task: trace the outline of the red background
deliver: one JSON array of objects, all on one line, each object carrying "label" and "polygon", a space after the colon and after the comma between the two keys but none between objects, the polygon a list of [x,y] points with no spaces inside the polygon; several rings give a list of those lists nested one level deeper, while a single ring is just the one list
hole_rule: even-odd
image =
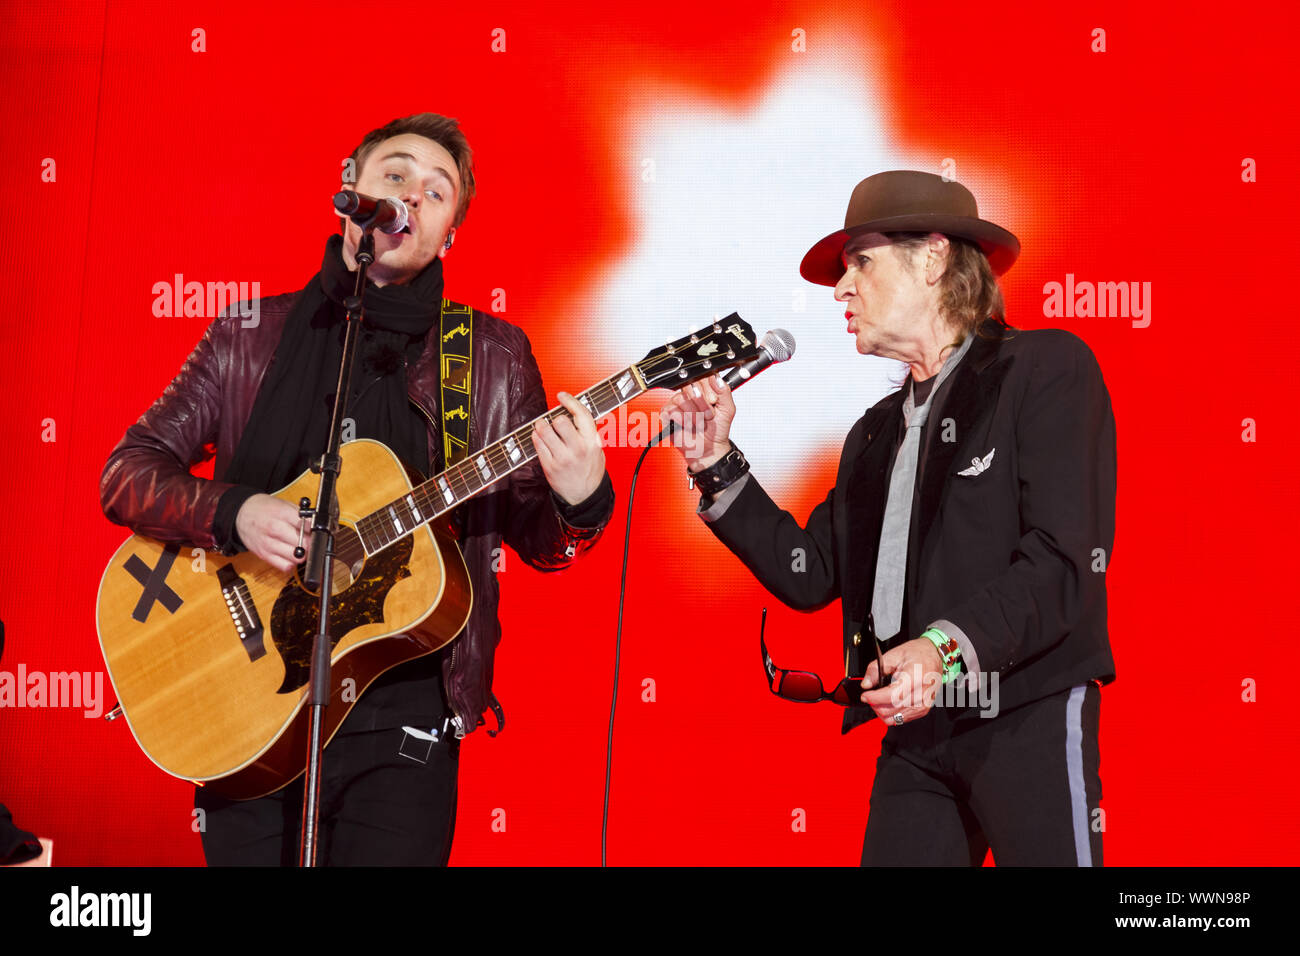
[{"label": "red background", "polygon": [[[613,372],[586,350],[596,324],[584,308],[638,237],[629,199],[638,175],[617,152],[630,99],[656,83],[742,110],[791,58],[791,30],[805,29],[809,50],[865,38],[883,55],[881,110],[893,139],[914,153],[994,169],[1015,191],[1011,222],[1026,252],[1003,282],[1013,325],[1068,327],[1096,351],[1113,398],[1119,438],[1118,533],[1108,579],[1118,681],[1103,691],[1102,758],[1107,864],[1274,864],[1295,862],[1300,839],[1296,811],[1289,592],[1296,521],[1289,279],[1296,268],[1293,19],[1283,4],[1134,11],[1127,3],[1089,3],[1067,10],[961,3],[734,5],[566,5],[561,12],[497,3],[353,5],[82,3],[47,11],[13,3],[0,7],[0,69],[7,108],[0,153],[8,209],[0,258],[7,298],[0,336],[4,391],[0,613],[7,626],[3,670],[102,670],[93,607],[102,568],[125,534],[98,509],[97,478],[110,448],[168,382],[205,327],[205,319],[154,318],[152,284],[180,272],[193,279],[260,280],[264,294],[298,289],[317,267],[341,160],[368,128],[426,108],[460,118],[477,153],[480,191],[447,265],[449,296],[487,309],[494,288],[508,289],[507,318],[528,330],[550,389],[576,391]],[[853,864],[858,859],[880,727],[840,738],[835,708],[787,705],[768,694],[756,657],[757,607],[772,607],[769,636],[779,663],[837,672],[839,606],[807,616],[778,607],[694,517],[677,455],[653,453],[639,482],[616,732],[609,861],[618,864]],[[494,741],[477,732],[464,745],[454,864],[597,863],[622,524],[635,448],[608,449],[621,511],[588,561],[546,578],[507,558],[496,691],[508,710],[508,730]],[[124,724],[85,719],[76,709],[0,710],[0,797],[22,826],[54,839],[56,864],[200,864],[189,785],[166,776],[142,756]],[[1152,282],[1153,321],[1042,318],[1043,285],[1065,277]],[[779,500],[801,518],[824,493],[839,449],[833,444]],[[357,85],[345,48],[347,35],[389,38],[400,54]],[[655,345],[626,314],[615,350],[628,363]],[[843,321],[827,290],[809,288],[809,311],[789,322]],[[1242,182],[1243,158],[1258,161],[1258,182]],[[808,244],[837,223],[807,221]],[[1095,27],[1107,31],[1107,52],[1090,52]],[[507,30],[506,53],[490,50],[495,27]],[[57,160],[57,181],[41,181],[43,158]],[[206,30],[206,53],[191,51],[193,28]],[[1258,441],[1242,441],[1244,418],[1257,422]],[[641,701],[643,679],[656,681],[656,701]],[[791,830],[795,809],[806,810],[807,832]],[[495,809],[506,810],[506,832],[491,830]],[[1246,679],[1256,683],[1257,702],[1241,700]],[[828,112],[869,108],[839,99]],[[278,228],[258,214],[270,198]]]}]

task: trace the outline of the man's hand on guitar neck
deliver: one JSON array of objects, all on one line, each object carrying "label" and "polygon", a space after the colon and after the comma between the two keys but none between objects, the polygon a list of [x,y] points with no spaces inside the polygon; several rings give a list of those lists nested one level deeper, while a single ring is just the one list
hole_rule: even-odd
[{"label": "man's hand on guitar neck", "polygon": [[237,514],[235,525],[237,536],[244,547],[272,566],[283,572],[292,572],[299,562],[292,554],[298,544],[300,521],[297,507],[286,501],[267,494],[256,494],[246,500]]},{"label": "man's hand on guitar neck", "polygon": [[544,417],[534,426],[533,439],[538,459],[548,483],[556,495],[572,506],[587,500],[600,486],[606,470],[605,456],[593,417],[581,403],[568,393],[560,392],[557,397],[562,406],[572,415],[572,421],[561,415],[552,425]]}]

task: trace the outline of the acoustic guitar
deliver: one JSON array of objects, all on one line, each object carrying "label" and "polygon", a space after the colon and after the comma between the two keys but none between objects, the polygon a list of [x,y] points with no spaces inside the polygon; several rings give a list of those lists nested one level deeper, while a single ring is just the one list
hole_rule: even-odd
[{"label": "acoustic guitar", "polygon": [[[134,535],[117,550],[102,577],[97,602],[97,627],[107,668],[129,726],[143,752],[163,770],[232,799],[249,799],[278,790],[303,772],[306,760],[308,676],[319,598],[304,587],[298,571],[282,573],[248,552],[229,557]],[[464,628],[472,602],[471,583],[448,519],[451,510],[536,459],[531,422],[415,486],[400,460],[381,443],[364,439],[343,444],[331,614],[331,696],[323,730],[329,740],[360,695],[385,670],[448,645]],[[750,326],[735,314],[649,353],[646,357],[576,397],[599,420],[649,389],[682,385],[757,356],[757,340]],[[296,505],[315,494],[319,479],[309,471],[274,495]],[[542,416],[551,421],[569,413],[555,407]]]}]

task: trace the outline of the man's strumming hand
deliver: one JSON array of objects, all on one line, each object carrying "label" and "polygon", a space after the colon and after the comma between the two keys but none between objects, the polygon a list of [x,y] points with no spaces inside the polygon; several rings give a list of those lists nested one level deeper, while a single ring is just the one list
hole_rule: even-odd
[{"label": "man's strumming hand", "polygon": [[298,543],[300,520],[297,507],[287,501],[265,494],[257,494],[248,498],[237,513],[235,527],[238,537],[247,549],[280,571],[291,572],[300,561],[292,555]]}]

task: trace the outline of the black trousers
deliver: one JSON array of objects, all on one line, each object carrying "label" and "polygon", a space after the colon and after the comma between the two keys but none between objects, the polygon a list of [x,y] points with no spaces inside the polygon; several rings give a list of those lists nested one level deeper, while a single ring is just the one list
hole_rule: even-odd
[{"label": "black trousers", "polygon": [[1097,807],[1101,797],[1098,741],[1100,690],[1091,682],[985,719],[938,706],[922,719],[888,730],[878,760],[861,860],[863,866],[980,866],[990,848],[997,865],[1053,866],[1101,866],[1104,820]]},{"label": "black trousers", "polygon": [[[401,728],[349,731],[349,718],[324,751],[317,865],[340,866],[444,866],[450,854],[455,820],[459,741],[449,732],[437,744],[408,736]],[[228,801],[196,787],[195,807],[204,812],[199,816],[204,854],[208,865],[294,866],[298,863],[303,777],[269,796],[247,801]]]}]

